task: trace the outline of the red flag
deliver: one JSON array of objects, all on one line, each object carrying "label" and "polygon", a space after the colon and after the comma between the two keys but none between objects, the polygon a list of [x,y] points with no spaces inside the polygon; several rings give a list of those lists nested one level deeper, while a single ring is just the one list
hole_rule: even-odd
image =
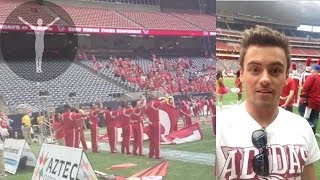
[{"label": "red flag", "polygon": [[135,174],[129,177],[133,178],[136,177],[140,178],[154,176],[160,176],[165,177],[167,172],[167,170],[169,163],[168,161],[164,161],[160,163],[153,167],[148,168]]},{"label": "red flag", "polygon": [[201,129],[198,123],[196,123],[191,125],[177,131],[176,131],[164,136],[162,139],[165,143],[162,144],[180,144],[188,142],[196,141],[197,140],[201,140],[203,136],[201,130]]},{"label": "red flag", "polygon": [[[170,119],[170,124],[171,122],[169,132],[170,133],[177,130],[177,124],[179,116],[179,112],[177,108],[173,106],[166,103],[161,106],[160,107],[161,110],[165,111],[168,115],[168,116]],[[162,122],[161,119],[162,118],[160,115],[160,122]]]},{"label": "red flag", "polygon": [[132,167],[137,166],[137,164],[129,163],[123,163],[125,164],[112,165],[111,170],[115,170],[124,169]]},{"label": "red flag", "polygon": [[104,135],[99,135],[98,140],[101,141],[108,141],[108,136],[106,132]]}]

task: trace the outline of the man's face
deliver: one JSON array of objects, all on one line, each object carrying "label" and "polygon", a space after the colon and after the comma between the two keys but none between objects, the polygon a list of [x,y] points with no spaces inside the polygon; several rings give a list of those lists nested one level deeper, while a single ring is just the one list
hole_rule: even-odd
[{"label": "man's face", "polygon": [[41,26],[43,23],[43,21],[40,17],[37,21],[37,25]]},{"label": "man's face", "polygon": [[169,104],[173,105],[174,103],[174,102],[173,98],[169,98],[168,101]]},{"label": "man's face", "polygon": [[278,106],[278,101],[283,87],[285,83],[288,76],[287,70],[287,66],[286,56],[284,50],[278,47],[270,46],[254,46],[249,47],[246,54],[244,58],[244,64],[240,71],[240,80],[244,83],[246,90],[247,104],[248,102],[249,107],[266,108],[273,108]]}]

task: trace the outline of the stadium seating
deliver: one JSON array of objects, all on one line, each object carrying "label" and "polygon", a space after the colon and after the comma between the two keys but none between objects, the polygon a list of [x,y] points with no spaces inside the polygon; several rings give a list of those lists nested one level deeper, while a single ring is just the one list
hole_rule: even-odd
[{"label": "stadium seating", "polygon": [[163,29],[178,30],[200,30],[200,28],[195,27],[197,26],[192,25],[189,23],[179,19],[169,14],[160,12],[148,12],[128,11],[117,11],[121,14],[127,17],[138,24],[139,24],[144,27],[149,28]]},{"label": "stadium seating", "polygon": [[[69,14],[73,21],[73,23],[79,26],[94,26],[120,28],[140,28],[142,27],[123,17],[119,14],[114,11],[106,9],[91,8],[77,7],[64,6],[63,8],[65,12],[67,12]],[[51,7],[52,10],[57,14],[63,14],[64,12],[61,12],[61,8],[55,7]]]},{"label": "stadium seating", "polygon": [[[42,106],[41,102],[39,99],[39,91],[48,90],[51,96],[50,101],[55,107],[63,105],[69,100],[67,95],[71,92],[76,92],[77,96],[76,101],[79,103],[86,103],[95,102],[101,99],[105,101],[109,101],[114,100],[116,94],[123,93],[127,91],[103,79],[81,67],[73,63],[70,66],[62,75],[57,78],[50,81],[40,82],[38,83],[26,80],[16,75],[5,62],[0,62],[0,82],[6,84],[6,88],[1,88],[0,91],[1,96],[8,106],[17,106],[20,104],[25,104],[37,107]],[[23,65],[28,67],[34,66],[34,62],[22,62],[19,66]],[[57,65],[57,61],[50,62]],[[30,73],[30,71],[25,71],[26,73]]]},{"label": "stadium seating", "polygon": [[234,51],[237,49],[232,45],[229,45],[228,43],[221,41],[217,41],[216,43],[217,49],[223,50]]},{"label": "stadium seating", "polygon": [[[160,57],[154,61],[146,59],[140,58],[125,60],[116,60],[112,61],[106,60],[98,60],[95,63],[89,60],[82,60],[80,64],[98,73],[103,75],[108,79],[117,84],[132,91],[145,90],[157,90],[169,93],[171,94],[180,93],[182,88],[188,88],[187,92],[206,92],[210,91],[209,86],[212,86],[214,73],[213,73],[215,62],[214,60],[208,60],[207,58],[199,57],[185,58],[187,57]],[[120,61],[126,62],[123,64],[131,64],[131,68],[123,68]],[[173,90],[171,86],[180,85],[180,90]],[[102,64],[102,69],[98,71],[96,63]],[[188,62],[192,64],[190,68],[186,68],[185,63]],[[142,73],[138,73],[132,69],[142,69]],[[208,75],[207,81],[204,84],[204,79],[200,79]],[[140,80],[143,76],[146,77],[144,81]],[[169,76],[171,80],[165,80]],[[184,81],[183,85],[178,82]],[[177,70],[181,67],[182,67],[181,71]],[[154,86],[149,86],[150,84],[154,84]]]},{"label": "stadium seating", "polygon": [[[24,18],[24,20],[25,20],[31,24],[36,25],[37,19],[40,18],[43,20],[43,24],[45,25],[53,21],[55,17],[51,14],[48,11],[45,6],[41,6],[36,3],[36,1],[29,1],[20,0],[16,1],[1,1],[2,10],[0,14],[0,22],[3,23],[24,24],[17,18],[20,16]],[[58,24],[62,22],[57,22],[57,24]]]},{"label": "stadium seating", "polygon": [[[208,30],[213,31],[216,29],[215,22],[215,16],[211,15],[202,15],[196,14],[160,12],[154,11],[150,12],[146,11],[132,11],[119,9],[119,10],[102,8],[88,7],[79,7],[61,4],[60,7],[48,4],[47,6],[41,6],[36,3],[36,1],[30,1],[30,2],[23,0],[14,1],[4,0],[2,3],[2,10],[0,13],[0,23],[16,23],[20,24],[23,23],[18,20],[18,16],[23,16],[25,20],[35,25],[37,20],[40,16],[46,24],[50,23],[56,16],[61,16],[62,20],[55,23],[58,25],[71,25],[100,27],[121,28],[150,28],[159,29],[182,30]],[[25,2],[29,2],[22,7],[24,8],[18,6]],[[18,10],[14,8],[19,7]]]},{"label": "stadium seating", "polygon": [[190,14],[182,13],[170,13],[173,15],[181,19],[191,23],[194,25],[198,26],[196,27],[205,28],[203,29],[208,30],[215,31],[216,29],[216,21],[215,16],[205,15]]}]

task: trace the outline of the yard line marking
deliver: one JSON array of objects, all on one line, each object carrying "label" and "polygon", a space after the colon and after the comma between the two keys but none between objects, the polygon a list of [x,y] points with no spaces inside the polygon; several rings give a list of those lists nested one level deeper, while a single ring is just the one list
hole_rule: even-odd
[{"label": "yard line marking", "polygon": [[[161,149],[161,157],[163,157],[165,159],[171,160],[175,160],[192,163],[201,164],[206,165],[213,166],[215,162],[215,155],[213,154],[203,153],[191,152],[175,150],[163,149]],[[105,143],[99,143],[99,149],[101,150],[110,151],[110,146]],[[148,154],[149,150],[148,148],[143,148],[143,153],[147,155]],[[91,142],[89,141],[87,141],[88,145],[88,148],[92,149],[91,148]],[[117,144],[117,149],[119,150],[121,149],[121,145],[119,144]]]}]

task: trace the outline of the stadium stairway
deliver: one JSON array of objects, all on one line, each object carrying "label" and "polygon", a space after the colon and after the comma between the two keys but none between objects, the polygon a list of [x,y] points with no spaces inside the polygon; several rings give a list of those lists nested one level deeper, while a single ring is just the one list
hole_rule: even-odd
[{"label": "stadium stairway", "polygon": [[60,24],[68,25],[68,23],[61,17],[62,16],[55,13],[55,12],[48,7],[46,6],[42,6],[42,7],[47,13],[53,17],[53,19],[57,17],[60,17],[59,23]]},{"label": "stadium stairway", "polygon": [[122,88],[128,91],[132,91],[132,89],[130,87],[126,86],[115,80],[109,78],[105,75],[104,74],[99,72],[100,73],[95,72],[90,66],[87,66],[79,61],[74,61],[76,65],[94,74],[98,77],[108,82],[109,83],[121,88]]},{"label": "stadium stairway", "polygon": [[128,17],[124,15],[120,12],[117,10],[114,11],[122,17],[126,19],[131,22],[136,24],[143,28],[147,28],[146,27],[134,20],[129,18],[130,17]]},{"label": "stadium stairway", "polygon": [[4,114],[8,114],[9,111],[4,100],[0,97],[0,111],[6,113]]},{"label": "stadium stairway", "polygon": [[185,22],[200,29],[204,30],[203,27],[201,27],[197,25],[183,19],[173,14],[168,14],[178,19],[180,19],[180,20]]}]

